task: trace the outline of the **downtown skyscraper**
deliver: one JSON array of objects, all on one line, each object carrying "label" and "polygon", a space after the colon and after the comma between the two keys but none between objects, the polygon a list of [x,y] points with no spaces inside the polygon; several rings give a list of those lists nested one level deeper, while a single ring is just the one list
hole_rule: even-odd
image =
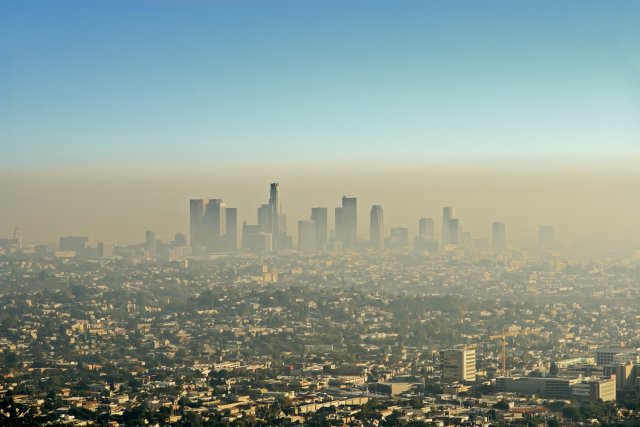
[{"label": "downtown skyscraper", "polygon": [[384,246],[383,227],[383,211],[382,206],[378,205],[373,205],[371,209],[370,216],[370,243],[373,249],[377,251],[382,251]]},{"label": "downtown skyscraper", "polygon": [[435,236],[435,222],[433,218],[420,218],[418,224],[418,234],[414,241],[414,250],[418,253],[425,252],[438,252],[439,244]]},{"label": "downtown skyscraper", "polygon": [[267,222],[269,230],[272,236],[272,244],[274,250],[283,250],[290,249],[292,245],[291,240],[287,233],[286,215],[282,211],[280,196],[279,183],[270,183],[270,193],[268,205]]},{"label": "downtown skyscraper", "polygon": [[328,213],[327,208],[318,207],[312,208],[311,215],[311,220],[314,221],[315,227],[315,236],[316,250],[324,250],[328,240]]},{"label": "downtown skyscraper", "polygon": [[342,206],[335,209],[335,236],[337,241],[341,243],[344,250],[353,250],[357,248],[357,198],[352,196],[343,196],[342,201]]},{"label": "downtown skyscraper", "polygon": [[212,252],[218,252],[237,249],[237,210],[234,208],[227,208],[225,203],[220,199],[192,199],[190,202],[190,232],[191,246],[195,253]]},{"label": "downtown skyscraper", "polygon": [[443,248],[448,245],[457,245],[459,242],[459,220],[456,215],[456,210],[452,207],[443,207],[442,230],[442,244]]},{"label": "downtown skyscraper", "polygon": [[435,239],[435,224],[433,218],[421,218],[419,221],[419,231],[418,236],[422,239]]},{"label": "downtown skyscraper", "polygon": [[287,232],[286,215],[282,212],[279,183],[271,183],[270,187],[268,203],[260,205],[257,210],[257,225],[253,225],[243,224],[243,248],[253,250],[257,252],[265,252],[273,250],[286,250],[292,248],[292,241]]}]

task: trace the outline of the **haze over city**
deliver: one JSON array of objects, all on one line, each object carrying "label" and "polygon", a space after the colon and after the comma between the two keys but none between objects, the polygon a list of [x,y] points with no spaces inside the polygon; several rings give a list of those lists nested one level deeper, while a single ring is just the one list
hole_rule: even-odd
[{"label": "haze over city", "polygon": [[[121,169],[84,172],[81,180],[76,172],[52,171],[9,174],[12,185],[2,187],[2,200],[15,201],[1,206],[6,235],[12,231],[11,226],[19,226],[25,239],[43,242],[55,242],[59,236],[79,234],[117,243],[133,243],[142,240],[146,229],[153,229],[165,241],[178,232],[187,233],[189,225],[188,199],[193,198],[221,198],[230,205],[237,207],[239,220],[255,223],[257,206],[264,200],[268,183],[277,175],[281,184],[283,207],[288,215],[290,235],[297,236],[297,219],[308,219],[311,207],[324,206],[331,210],[340,204],[341,195],[351,194],[359,198],[359,236],[368,239],[369,205],[380,204],[385,210],[385,233],[392,227],[408,227],[412,235],[416,235],[418,219],[422,217],[440,218],[442,206],[457,206],[463,229],[472,232],[474,237],[490,237],[491,222],[504,221],[509,225],[509,241],[515,244],[531,244],[536,242],[538,225],[555,224],[558,240],[568,246],[575,246],[589,253],[614,252],[620,254],[636,250],[640,235],[640,205],[635,187],[640,177],[638,171],[575,167],[529,169],[431,165],[427,164],[391,167],[383,164],[330,165],[304,169],[297,165],[282,166],[276,174],[268,167],[257,165],[247,169],[221,166],[218,170],[162,168],[149,170]],[[330,216],[330,229],[334,219]]]},{"label": "haze over city", "polygon": [[626,0],[25,0],[0,2],[0,426],[199,427],[480,427],[639,426],[640,416],[640,1]]}]

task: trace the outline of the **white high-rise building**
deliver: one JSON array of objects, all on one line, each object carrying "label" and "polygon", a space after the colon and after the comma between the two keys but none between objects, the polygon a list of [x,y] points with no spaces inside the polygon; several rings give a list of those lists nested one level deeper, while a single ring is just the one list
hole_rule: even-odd
[{"label": "white high-rise building", "polygon": [[454,244],[458,244],[459,236],[459,220],[457,219],[456,212],[455,208],[451,207],[443,207],[442,232],[442,244],[443,248],[447,245]]},{"label": "white high-rise building", "polygon": [[440,357],[442,377],[443,381],[475,381],[476,377],[476,356],[475,349],[469,348],[463,349],[454,349],[442,350],[440,353]]}]

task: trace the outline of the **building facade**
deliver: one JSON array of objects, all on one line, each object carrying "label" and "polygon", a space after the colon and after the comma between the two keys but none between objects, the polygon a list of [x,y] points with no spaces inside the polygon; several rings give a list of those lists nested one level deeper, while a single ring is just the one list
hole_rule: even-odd
[{"label": "building facade", "polygon": [[441,350],[440,355],[441,371],[443,381],[475,381],[476,377],[476,354],[475,349],[469,348],[463,349],[453,349]]}]

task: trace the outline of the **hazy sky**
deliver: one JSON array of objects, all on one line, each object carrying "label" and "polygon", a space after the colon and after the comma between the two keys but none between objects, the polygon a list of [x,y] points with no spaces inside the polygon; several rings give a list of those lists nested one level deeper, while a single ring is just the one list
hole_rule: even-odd
[{"label": "hazy sky", "polygon": [[[160,235],[186,229],[186,200],[192,196],[223,197],[244,208],[239,216],[255,221],[255,205],[265,199],[268,182],[278,180],[297,198],[283,198],[290,207],[289,229],[313,205],[337,206],[341,193],[361,193],[363,213],[370,202],[392,202],[405,195],[406,210],[394,215],[391,206],[384,206],[386,217],[413,220],[418,213],[439,217],[442,204],[452,204],[477,220],[478,235],[483,221],[504,216],[522,220],[520,236],[535,235],[535,224],[572,217],[580,206],[586,227],[578,231],[581,220],[566,221],[571,238],[585,237],[590,226],[599,225],[598,235],[623,237],[625,226],[628,247],[638,241],[640,134],[640,1],[603,1],[454,1],[238,0],[37,1],[0,2],[0,235],[8,235],[16,224],[33,240],[64,232],[118,237],[156,227]],[[530,205],[531,216],[524,218],[502,195],[503,186],[518,197],[512,202]],[[504,212],[480,214],[495,205]],[[302,182],[316,193],[299,192]],[[385,181],[401,185],[383,191]],[[104,224],[101,211],[114,219]]]}]

